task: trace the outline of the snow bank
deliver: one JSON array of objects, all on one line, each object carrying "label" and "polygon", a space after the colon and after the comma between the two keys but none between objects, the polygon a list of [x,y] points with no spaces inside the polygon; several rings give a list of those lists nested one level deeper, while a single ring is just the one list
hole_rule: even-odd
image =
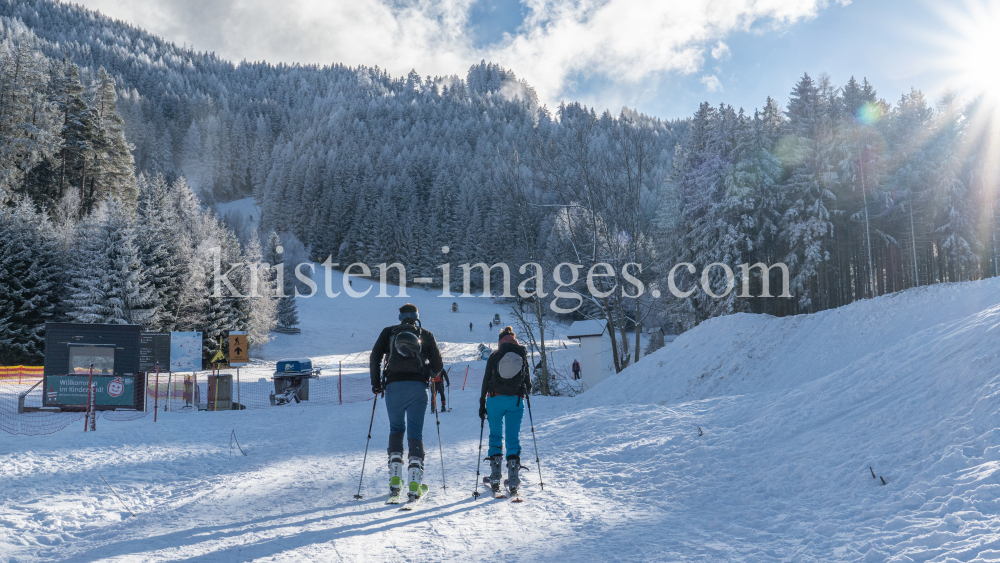
[{"label": "snow bank", "polygon": [[928,286],[858,302],[847,306],[810,315],[777,318],[763,315],[739,314],[712,319],[681,335],[674,341],[620,374],[610,377],[580,398],[581,406],[629,403],[653,403],[664,404],[792,388],[824,377],[857,362],[863,363],[913,335],[943,323],[954,323],[1000,303],[1000,279],[992,278],[984,281]]}]

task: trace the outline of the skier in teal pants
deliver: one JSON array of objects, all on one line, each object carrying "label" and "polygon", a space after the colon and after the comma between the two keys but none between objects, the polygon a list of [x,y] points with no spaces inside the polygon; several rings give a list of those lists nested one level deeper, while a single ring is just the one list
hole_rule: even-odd
[{"label": "skier in teal pants", "polygon": [[490,428],[488,457],[491,467],[490,483],[494,496],[498,495],[502,477],[503,441],[506,436],[508,486],[511,495],[516,495],[519,484],[520,454],[519,431],[524,412],[524,396],[532,390],[525,348],[517,342],[513,329],[509,326],[500,331],[498,348],[488,359],[481,392],[479,415],[482,420],[488,418]]}]

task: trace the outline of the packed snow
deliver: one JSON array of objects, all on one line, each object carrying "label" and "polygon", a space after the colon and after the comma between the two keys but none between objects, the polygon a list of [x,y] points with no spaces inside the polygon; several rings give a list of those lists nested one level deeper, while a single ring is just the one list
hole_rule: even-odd
[{"label": "packed snow", "polygon": [[[781,318],[742,314],[712,319],[578,397],[532,397],[544,490],[540,488],[527,416],[522,431],[526,503],[473,498],[479,442],[478,389],[451,382],[452,412],[440,414],[446,490],[433,415],[424,424],[430,497],[411,514],[385,505],[387,419],[380,399],[359,501],[355,501],[372,404],[302,405],[219,413],[163,413],[134,422],[99,421],[98,432],[85,434],[74,425],[52,436],[0,436],[0,478],[4,492],[0,507],[0,559],[12,561],[310,561],[514,560],[653,561],[988,561],[1000,559],[1000,447],[995,429],[1000,421],[1000,279],[920,288],[813,315]],[[400,299],[340,297],[300,303],[303,335],[278,335],[263,351],[264,358],[315,356],[328,366],[338,358],[363,357],[380,327],[393,322]],[[484,363],[467,360],[465,350],[479,342],[491,343],[486,322],[507,310],[487,299],[458,299],[460,313],[450,313],[451,300],[409,288],[424,323],[444,343],[450,364],[481,373]],[[102,475],[136,516],[131,516],[102,480]],[[246,456],[230,441],[234,432]],[[573,361],[567,348],[558,361]]]}]

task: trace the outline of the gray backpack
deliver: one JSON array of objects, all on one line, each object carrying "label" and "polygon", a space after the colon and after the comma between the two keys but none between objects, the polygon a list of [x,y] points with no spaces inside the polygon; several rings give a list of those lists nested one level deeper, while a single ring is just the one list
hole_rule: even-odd
[{"label": "gray backpack", "polygon": [[496,375],[492,383],[493,392],[503,395],[519,395],[523,392],[524,380],[526,376],[524,368],[524,359],[521,355],[514,351],[508,351],[498,361],[496,367]]}]

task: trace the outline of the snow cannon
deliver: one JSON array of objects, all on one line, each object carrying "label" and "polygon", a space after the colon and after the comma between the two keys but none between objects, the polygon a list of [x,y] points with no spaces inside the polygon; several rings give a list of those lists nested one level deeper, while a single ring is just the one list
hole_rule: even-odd
[{"label": "snow cannon", "polygon": [[320,368],[313,370],[311,359],[299,359],[295,360],[284,360],[277,362],[273,378],[275,388],[269,397],[271,405],[283,405],[293,402],[298,403],[309,398],[309,379],[318,379],[321,372]]},{"label": "snow cannon", "polygon": [[484,344],[480,343],[477,349],[477,354],[479,354],[481,360],[485,361],[488,360],[493,351],[492,349]]}]

